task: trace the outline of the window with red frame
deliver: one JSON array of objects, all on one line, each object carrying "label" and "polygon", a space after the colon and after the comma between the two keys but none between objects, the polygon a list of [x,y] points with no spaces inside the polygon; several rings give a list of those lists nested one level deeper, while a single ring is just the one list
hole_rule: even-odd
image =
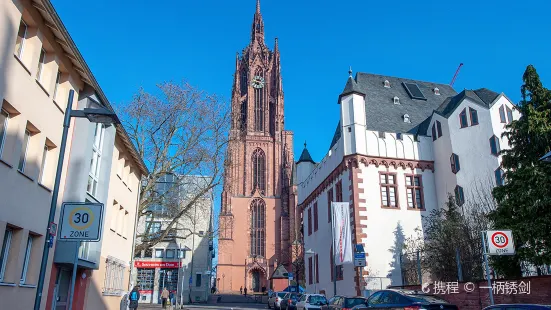
[{"label": "window with red frame", "polygon": [[309,284],[313,284],[313,274],[312,257],[309,257],[308,260],[308,272],[309,270],[308,280]]},{"label": "window with red frame", "polygon": [[503,123],[507,123],[505,111],[503,104],[499,109],[500,118],[500,122]]},{"label": "window with red frame", "polygon": [[470,118],[471,122],[471,126],[477,125],[479,124],[477,111],[476,110],[469,107]]},{"label": "window with red frame", "polygon": [[314,231],[315,233],[318,229],[318,206],[316,201],[313,206],[313,210],[314,224]]},{"label": "window with red frame", "polygon": [[312,210],[310,207],[308,210],[308,235],[310,236],[312,233]]},{"label": "window with red frame", "polygon": [[327,194],[328,204],[327,206],[328,222],[331,222],[332,220],[332,212],[331,214],[332,208],[331,203],[333,200],[333,189],[332,187],[328,190]]},{"label": "window with red frame", "polygon": [[422,184],[422,179],[420,175],[406,175],[406,179],[407,207],[410,209],[424,209],[423,189]]},{"label": "window with red frame", "polygon": [[380,173],[381,202],[381,207],[393,208],[397,208],[398,206],[397,188],[396,179],[396,173]]},{"label": "window with red frame", "polygon": [[342,181],[339,180],[336,184],[336,202],[342,202]]},{"label": "window with red frame", "polygon": [[318,254],[316,254],[315,257],[315,273],[316,283],[319,283],[319,263]]},{"label": "window with red frame", "polygon": [[460,169],[459,156],[456,154],[452,153],[452,154],[450,157],[451,169],[454,174],[456,174]]},{"label": "window with red frame", "polygon": [[468,121],[466,111],[466,109],[462,109],[464,110],[459,114],[460,124],[461,128],[469,127],[468,126]]}]

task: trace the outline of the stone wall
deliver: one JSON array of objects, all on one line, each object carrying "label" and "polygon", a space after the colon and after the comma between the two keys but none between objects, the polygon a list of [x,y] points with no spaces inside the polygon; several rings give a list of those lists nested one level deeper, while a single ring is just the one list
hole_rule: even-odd
[{"label": "stone wall", "polygon": [[[536,277],[529,277],[517,280],[502,280],[492,281],[494,288],[494,304],[516,304],[521,303],[551,305],[551,276],[538,276]],[[447,301],[458,306],[462,310],[478,310],[490,305],[489,298],[489,293],[487,281],[482,281],[469,284],[465,282],[459,282],[457,286],[457,292],[454,292],[453,284],[446,289],[446,283],[442,282],[443,286],[435,283],[428,286],[430,290],[429,294],[434,294]],[[403,288],[420,290],[420,286],[406,286]],[[525,285],[522,292],[520,288],[521,282]],[[424,291],[429,291],[426,287]]]}]

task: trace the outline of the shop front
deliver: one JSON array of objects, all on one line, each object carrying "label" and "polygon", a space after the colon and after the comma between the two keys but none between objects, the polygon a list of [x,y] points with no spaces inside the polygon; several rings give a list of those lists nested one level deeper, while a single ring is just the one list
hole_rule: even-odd
[{"label": "shop front", "polygon": [[135,261],[136,273],[136,281],[140,294],[140,303],[161,303],[161,292],[166,287],[168,291],[177,296],[180,274],[180,268],[181,266],[179,262],[149,261]]}]

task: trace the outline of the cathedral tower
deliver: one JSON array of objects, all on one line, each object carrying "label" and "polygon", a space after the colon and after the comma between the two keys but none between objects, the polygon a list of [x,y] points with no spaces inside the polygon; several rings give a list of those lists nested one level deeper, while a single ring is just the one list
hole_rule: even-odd
[{"label": "cathedral tower", "polygon": [[222,292],[239,291],[240,287],[246,287],[251,292],[271,288],[270,277],[275,269],[282,263],[288,269],[292,260],[290,248],[295,236],[295,216],[295,200],[292,185],[293,149],[293,133],[284,129],[284,97],[282,83],[278,42],[276,37],[273,50],[269,49],[264,40],[264,23],[260,10],[260,1],[257,0],[256,8],[251,29],[251,41],[241,54],[237,53],[231,100],[232,120],[228,150],[228,165],[225,170],[220,217],[220,224],[217,277],[217,287]]}]

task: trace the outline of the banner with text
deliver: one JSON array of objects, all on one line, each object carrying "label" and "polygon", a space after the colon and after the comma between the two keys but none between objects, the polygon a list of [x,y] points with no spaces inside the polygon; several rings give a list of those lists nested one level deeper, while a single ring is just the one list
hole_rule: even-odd
[{"label": "banner with text", "polygon": [[350,206],[349,202],[332,202],[332,212],[333,238],[334,250],[335,264],[340,265],[344,263],[349,263],[353,262],[351,235],[350,214]]}]

